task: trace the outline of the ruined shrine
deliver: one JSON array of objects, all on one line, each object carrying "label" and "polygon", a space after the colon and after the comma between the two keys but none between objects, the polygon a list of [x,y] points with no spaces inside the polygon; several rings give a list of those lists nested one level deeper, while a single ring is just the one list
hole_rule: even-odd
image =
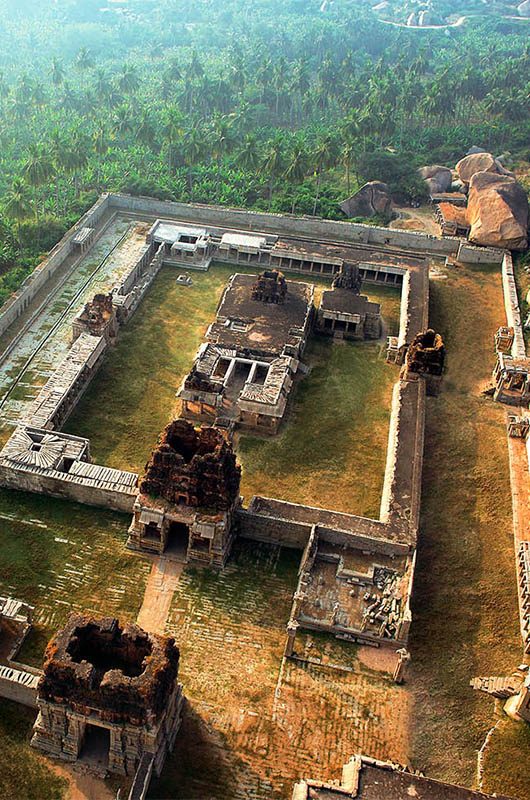
[{"label": "ruined shrine", "polygon": [[68,761],[76,761],[95,749],[106,751],[108,771],[125,775],[134,775],[143,757],[152,758],[154,773],[160,774],[167,754],[172,750],[181,720],[182,690],[178,681],[179,651],[172,638],[147,633],[135,624],[120,625],[116,618],[100,618],[89,615],[72,614],[65,626],[50,642],[45,652],[43,674],[38,686],[37,702],[39,710],[31,745],[52,756]]},{"label": "ruined shrine", "polygon": [[266,270],[261,273],[252,287],[252,300],[267,303],[284,303],[288,291],[287,282],[283,274],[278,270]]},{"label": "ruined shrine", "polygon": [[220,302],[216,318],[207,331],[205,343],[199,348],[192,368],[179,390],[183,417],[231,429],[242,427],[272,434],[277,432],[286,411],[288,400],[312,326],[314,288],[312,284],[286,280],[279,270],[270,270],[255,276],[243,274],[232,274]]},{"label": "ruined shrine", "polygon": [[332,336],[336,339],[362,340],[367,339],[379,339],[382,329],[381,308],[379,303],[370,302],[366,296],[360,294],[362,282],[358,266],[349,263],[345,263],[340,273],[334,278],[331,289],[323,292],[320,307],[318,311],[316,328],[320,333]]},{"label": "ruined shrine", "polygon": [[233,516],[239,504],[240,469],[232,448],[220,430],[210,427],[195,428],[191,423],[179,418],[167,426],[146,467],[145,474],[139,485],[139,495],[134,508],[134,519],[129,531],[128,547],[159,553],[171,551],[190,561],[222,567],[228,557],[233,537]]},{"label": "ruined shrine", "polygon": [[93,336],[104,337],[109,342],[115,339],[118,333],[118,322],[112,294],[105,294],[97,293],[92,300],[86,303],[83,309],[80,313],[74,320],[72,324],[74,342],[82,333],[87,333]]},{"label": "ruined shrine", "polygon": [[402,370],[402,379],[407,380],[413,380],[418,377],[423,377],[426,382],[426,387],[428,395],[437,395],[439,391],[445,363],[445,346],[441,335],[429,328],[425,331],[417,334],[408,348]]}]

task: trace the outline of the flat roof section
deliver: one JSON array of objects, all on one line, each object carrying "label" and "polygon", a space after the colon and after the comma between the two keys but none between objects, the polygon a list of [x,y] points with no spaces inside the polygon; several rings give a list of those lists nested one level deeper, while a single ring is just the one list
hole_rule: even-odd
[{"label": "flat roof section", "polygon": [[[245,348],[257,351],[263,351],[272,355],[280,355],[285,345],[290,341],[292,329],[304,329],[313,299],[313,286],[307,283],[287,281],[288,291],[284,304],[266,303],[252,299],[252,288],[256,281],[256,277],[252,275],[234,274],[230,280],[219,305],[216,322],[212,324],[208,336],[210,342],[237,349]],[[231,320],[245,324],[232,327]]]}]

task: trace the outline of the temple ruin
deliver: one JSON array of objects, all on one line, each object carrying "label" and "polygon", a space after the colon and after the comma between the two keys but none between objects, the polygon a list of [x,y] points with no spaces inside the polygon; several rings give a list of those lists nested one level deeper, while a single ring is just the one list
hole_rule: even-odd
[{"label": "temple ruin", "polygon": [[83,757],[83,751],[97,749],[104,750],[108,771],[133,777],[144,758],[150,760],[155,775],[160,775],[167,754],[172,750],[180,724],[183,690],[178,682],[179,652],[173,639],[146,633],[133,624],[122,625],[115,619],[73,614],[65,626],[50,642],[45,653],[43,678],[39,681],[37,702],[39,710],[31,745],[47,754],[66,761],[75,761]]},{"label": "temple ruin", "polygon": [[341,272],[333,280],[332,289],[323,292],[317,316],[317,330],[321,333],[333,336],[333,338],[358,340],[369,339],[380,339],[382,327],[380,304],[369,301],[367,297],[360,294],[362,283],[358,267],[352,264],[345,264]]},{"label": "temple ruin", "polygon": [[298,372],[313,321],[313,285],[287,280],[277,269],[261,272],[257,279],[250,275],[236,274],[231,277],[219,305],[215,322],[209,327],[204,344],[200,347],[190,373],[184,380],[179,392],[183,417],[229,427],[243,427],[276,434],[284,416],[295,377]]},{"label": "temple ruin", "polygon": [[135,503],[133,521],[129,531],[128,547],[161,554],[169,550],[181,552],[186,561],[220,568],[226,563],[234,536],[235,516],[239,502],[240,469],[231,446],[220,431],[212,427],[196,428],[188,422],[180,418],[168,425],[151,457],[139,487],[139,494]]},{"label": "temple ruin", "polygon": [[[507,321],[496,337],[495,399],[513,405],[508,428],[510,441],[530,449],[530,382],[510,256],[459,240],[371,226],[186,205],[118,195],[104,195],[65,238],[51,258],[0,311],[0,333],[21,316],[67,257],[82,259],[113,219],[141,225],[141,241],[128,263],[74,298],[63,325],[68,329],[68,347],[46,331],[43,345],[49,344],[47,372],[33,395],[20,399],[18,375],[0,401],[0,410],[10,425],[9,438],[0,453],[0,485],[125,512],[131,520],[127,545],[159,564],[171,561],[221,569],[227,564],[236,537],[298,550],[300,562],[290,613],[285,615],[284,664],[300,659],[300,631],[327,633],[343,641],[383,648],[399,656],[393,679],[401,684],[409,658],[407,646],[413,618],[411,602],[418,544],[426,398],[439,392],[445,367],[445,347],[441,335],[429,326],[429,270],[431,259],[468,264],[495,263],[502,266]],[[379,341],[384,359],[386,329],[379,304],[368,300],[370,285],[395,287],[400,291],[399,331],[386,339],[386,357],[395,374],[380,512],[373,519],[319,507],[262,496],[241,498],[237,430],[275,436],[282,428],[297,383],[304,381],[306,348],[314,333],[332,336],[337,349],[344,339]],[[128,775],[158,773],[178,731],[182,698],[178,679],[179,653],[173,641],[112,620],[75,614],[48,647],[37,699],[39,711],[32,743],[44,752],[69,761],[82,759],[94,741],[104,742],[110,771]],[[210,327],[178,391],[182,416],[167,424],[141,475],[92,462],[90,440],[61,430],[122,330],[136,312],[163,266],[205,272],[216,262],[233,267]],[[357,782],[326,784],[305,780],[295,790],[295,799],[343,796],[378,798],[424,792],[426,797],[477,798],[486,796],[423,778],[395,766],[358,758],[350,772]],[[517,545],[522,634],[530,651],[530,534],[526,530]],[[530,707],[527,675],[512,676],[510,697],[521,720]],[[319,299],[311,278],[316,275],[330,281]]]}]

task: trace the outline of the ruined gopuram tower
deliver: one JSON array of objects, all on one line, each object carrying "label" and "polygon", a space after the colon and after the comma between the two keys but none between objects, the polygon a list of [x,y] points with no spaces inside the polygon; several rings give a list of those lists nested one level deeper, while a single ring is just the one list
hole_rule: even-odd
[{"label": "ruined gopuram tower", "polygon": [[178,681],[179,651],[172,638],[147,633],[134,624],[121,625],[115,618],[99,618],[89,615],[73,614],[65,626],[50,642],[45,653],[43,677],[39,681],[37,700],[39,711],[31,744],[51,756],[72,762],[83,758],[96,750],[110,772],[133,776],[141,762],[152,760],[155,774],[160,775],[167,753],[172,750],[181,721],[182,689]]},{"label": "ruined gopuram tower", "polygon": [[212,427],[195,428],[189,421],[178,419],[167,426],[146,467],[145,475],[140,484],[128,541],[128,548],[161,554],[165,552],[185,561],[221,569],[226,562],[233,541],[235,512],[240,502],[239,492],[241,471],[232,448],[220,430]]},{"label": "ruined gopuram tower", "polygon": [[419,377],[425,378],[427,394],[433,396],[438,395],[444,370],[445,360],[445,346],[440,334],[429,328],[425,331],[417,334],[407,350],[400,377],[405,380],[413,380]]}]

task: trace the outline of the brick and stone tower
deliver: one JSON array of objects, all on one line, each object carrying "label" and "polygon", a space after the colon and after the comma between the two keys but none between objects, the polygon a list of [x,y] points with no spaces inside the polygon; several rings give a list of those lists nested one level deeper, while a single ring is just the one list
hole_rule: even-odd
[{"label": "brick and stone tower", "polygon": [[133,776],[141,762],[152,761],[155,774],[159,775],[168,752],[172,750],[181,721],[182,689],[178,681],[179,651],[172,638],[147,633],[134,624],[120,625],[117,619],[73,614],[65,626],[50,642],[45,653],[43,676],[39,683],[37,700],[39,711],[31,744],[49,755],[73,762],[96,750],[110,772]]},{"label": "brick and stone tower", "polygon": [[159,553],[168,552],[187,561],[215,567],[223,567],[228,557],[233,539],[233,525],[235,513],[240,501],[239,491],[241,471],[232,448],[220,431],[212,427],[196,428],[186,420],[179,419],[167,426],[146,467],[129,532],[128,548]]}]

